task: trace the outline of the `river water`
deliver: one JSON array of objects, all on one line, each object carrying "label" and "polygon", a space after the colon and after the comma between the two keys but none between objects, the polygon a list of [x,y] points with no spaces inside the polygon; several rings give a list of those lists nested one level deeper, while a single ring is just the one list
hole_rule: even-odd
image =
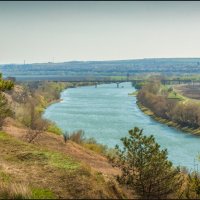
[{"label": "river water", "polygon": [[60,94],[63,101],[50,105],[44,113],[43,117],[55,122],[63,131],[70,132],[81,129],[85,131],[85,135],[87,138],[92,137],[96,139],[100,143],[105,144],[110,147],[113,147],[117,144],[121,144],[120,138],[128,135],[128,130],[136,126],[144,129],[144,134],[148,135],[152,134],[155,136],[156,140],[161,146],[161,148],[168,148],[169,158],[175,165],[180,165],[192,169],[200,164],[197,160],[198,153],[200,153],[200,137],[189,134],[155,121],[150,117],[141,112],[136,103],[136,97],[132,96],[128,96],[128,93],[132,93],[135,89],[129,82],[127,83],[121,83],[118,89],[116,84],[102,84],[95,88],[95,86],[87,86],[67,89]]}]

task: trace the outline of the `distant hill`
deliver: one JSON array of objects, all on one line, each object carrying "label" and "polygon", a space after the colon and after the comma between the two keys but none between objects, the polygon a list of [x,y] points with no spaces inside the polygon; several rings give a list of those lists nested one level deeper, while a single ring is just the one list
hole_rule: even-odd
[{"label": "distant hill", "polygon": [[169,74],[200,73],[200,58],[158,58],[154,59],[153,58],[149,59],[142,59],[128,60],[106,61],[77,61],[57,63],[44,63],[22,64],[16,64],[0,65],[0,71],[3,72],[4,76],[15,76],[18,80],[29,79],[50,79],[54,77],[64,77],[87,76],[118,76],[130,74],[130,75],[134,74],[143,73],[156,72],[165,74]]}]

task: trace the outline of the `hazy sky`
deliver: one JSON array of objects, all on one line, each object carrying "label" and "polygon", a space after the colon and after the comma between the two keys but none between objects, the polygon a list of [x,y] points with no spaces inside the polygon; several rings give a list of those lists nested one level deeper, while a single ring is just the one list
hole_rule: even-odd
[{"label": "hazy sky", "polygon": [[44,2],[4,2],[0,1],[0,63],[22,63],[26,59],[26,63],[56,61],[54,62],[77,60],[111,60],[144,58],[159,57],[200,57],[200,2],[169,2],[156,2],[119,1],[103,2],[80,2],[63,2],[50,1]]}]

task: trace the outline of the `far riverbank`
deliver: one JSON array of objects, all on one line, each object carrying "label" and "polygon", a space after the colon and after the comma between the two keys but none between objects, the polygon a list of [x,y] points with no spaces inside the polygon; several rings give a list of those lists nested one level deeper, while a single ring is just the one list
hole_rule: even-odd
[{"label": "far riverbank", "polygon": [[[64,90],[70,89],[68,88],[73,88],[87,86],[91,86],[96,84],[93,82],[82,82],[76,83],[68,82],[72,84],[73,85],[67,86],[63,89],[60,91],[60,95]],[[62,101],[63,99],[59,97],[60,98],[54,99],[46,104],[44,108],[45,109],[51,105],[55,103],[58,103]]]},{"label": "far riverbank", "polygon": [[153,111],[152,111],[148,108],[144,106],[137,100],[137,102],[136,102],[138,106],[141,111],[155,120],[163,124],[165,124],[170,127],[173,127],[184,132],[189,133],[200,136],[200,128],[196,129],[193,129],[188,127],[184,127],[177,123],[170,120],[169,120],[156,116]]}]

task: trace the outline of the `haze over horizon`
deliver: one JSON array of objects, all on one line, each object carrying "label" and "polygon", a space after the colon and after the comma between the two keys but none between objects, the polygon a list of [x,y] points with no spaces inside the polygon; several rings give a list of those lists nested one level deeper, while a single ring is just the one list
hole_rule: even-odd
[{"label": "haze over horizon", "polygon": [[85,61],[118,60],[152,58],[200,58],[199,50],[200,42],[199,38],[200,32],[199,24],[200,18],[200,2],[130,2],[125,2],[0,2],[0,25],[1,29],[0,40],[0,64],[15,63],[31,63],[52,62]]}]

